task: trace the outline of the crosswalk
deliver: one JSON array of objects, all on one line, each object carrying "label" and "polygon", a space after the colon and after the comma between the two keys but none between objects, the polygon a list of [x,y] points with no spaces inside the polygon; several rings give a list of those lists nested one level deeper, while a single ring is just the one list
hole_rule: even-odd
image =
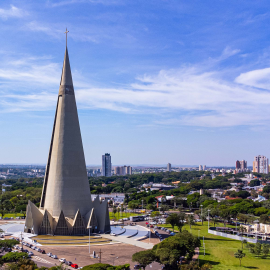
[{"label": "crosswalk", "polygon": [[32,259],[37,261],[49,264],[53,264],[53,263],[46,260],[42,258],[37,256],[33,256]]}]

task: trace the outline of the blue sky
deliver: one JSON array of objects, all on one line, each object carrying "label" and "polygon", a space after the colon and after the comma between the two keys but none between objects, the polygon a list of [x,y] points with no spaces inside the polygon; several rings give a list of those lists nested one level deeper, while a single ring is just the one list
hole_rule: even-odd
[{"label": "blue sky", "polygon": [[250,165],[255,155],[270,155],[269,139],[270,109],[270,1],[227,1],[136,0],[84,0],[48,1],[20,0],[15,1],[0,1],[1,40],[0,45],[0,163],[46,163],[55,110],[65,46],[65,27],[69,29],[68,46],[86,159],[87,164],[101,164],[101,154],[111,152],[113,164],[186,164],[198,164],[231,166],[238,159],[246,159]]}]

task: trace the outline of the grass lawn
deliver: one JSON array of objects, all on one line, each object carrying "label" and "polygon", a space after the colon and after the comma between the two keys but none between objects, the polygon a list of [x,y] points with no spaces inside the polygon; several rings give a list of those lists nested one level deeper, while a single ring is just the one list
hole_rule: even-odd
[{"label": "grass lawn", "polygon": [[[242,266],[239,265],[239,260],[234,257],[235,252],[242,247],[241,241],[239,241],[210,234],[208,234],[208,226],[206,221],[203,226],[201,224],[193,225],[191,231],[194,235],[198,236],[198,232],[200,229],[200,238],[202,243],[204,235],[205,247],[205,255],[204,257],[203,247],[200,248],[200,257],[199,255],[200,265],[208,262],[212,264],[214,270],[218,270],[255,269],[266,270],[270,269],[270,256],[266,259],[262,259],[249,252],[249,250],[244,247],[243,251],[246,255],[242,260]],[[190,231],[189,225],[186,225],[182,228]],[[171,228],[171,226],[164,224],[163,227]],[[220,223],[216,226],[222,226]]]},{"label": "grass lawn", "polygon": [[109,215],[110,219],[119,220],[117,219],[125,218],[129,218],[131,216],[138,216],[143,214],[141,213],[127,213],[123,212],[122,214],[120,211],[119,216],[117,212],[114,217],[114,213],[113,212],[109,212]]},{"label": "grass lawn", "polygon": [[5,215],[4,213],[4,218],[7,217],[9,218],[14,217],[14,218],[19,217],[23,217],[24,215],[20,213],[6,213]]}]

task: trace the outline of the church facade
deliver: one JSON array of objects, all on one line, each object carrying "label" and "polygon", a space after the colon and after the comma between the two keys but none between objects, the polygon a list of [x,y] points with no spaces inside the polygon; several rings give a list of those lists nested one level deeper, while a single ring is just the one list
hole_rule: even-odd
[{"label": "church facade", "polygon": [[84,154],[79,122],[70,64],[67,47],[66,48],[61,78],[58,96],[55,116],[47,164],[45,174],[41,199],[39,208],[29,200],[27,207],[25,226],[24,231],[29,233],[38,234],[65,235],[85,235],[88,231],[105,233],[110,231],[110,223],[108,205],[107,200],[101,202],[99,196],[92,202],[90,190],[87,174]]}]

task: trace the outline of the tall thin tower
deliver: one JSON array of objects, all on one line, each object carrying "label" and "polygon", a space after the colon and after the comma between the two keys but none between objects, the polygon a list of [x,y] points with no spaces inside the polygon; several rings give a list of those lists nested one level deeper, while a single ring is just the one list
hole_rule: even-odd
[{"label": "tall thin tower", "polygon": [[87,173],[84,154],[79,122],[70,66],[67,45],[66,47],[65,54],[60,84],[51,140],[40,205],[39,210],[34,204],[29,201],[27,208],[25,226],[24,231],[36,234],[79,235],[87,233],[87,231],[98,232],[110,232],[110,224],[107,200],[101,202],[98,196],[92,203]]},{"label": "tall thin tower", "polygon": [[41,209],[46,209],[51,212],[53,216],[59,216],[62,210],[66,217],[74,217],[79,208],[84,216],[91,208],[91,198],[89,185],[87,175],[85,160],[82,142],[79,122],[73,84],[67,46],[66,48],[60,84],[57,104],[49,152],[40,206]]}]

